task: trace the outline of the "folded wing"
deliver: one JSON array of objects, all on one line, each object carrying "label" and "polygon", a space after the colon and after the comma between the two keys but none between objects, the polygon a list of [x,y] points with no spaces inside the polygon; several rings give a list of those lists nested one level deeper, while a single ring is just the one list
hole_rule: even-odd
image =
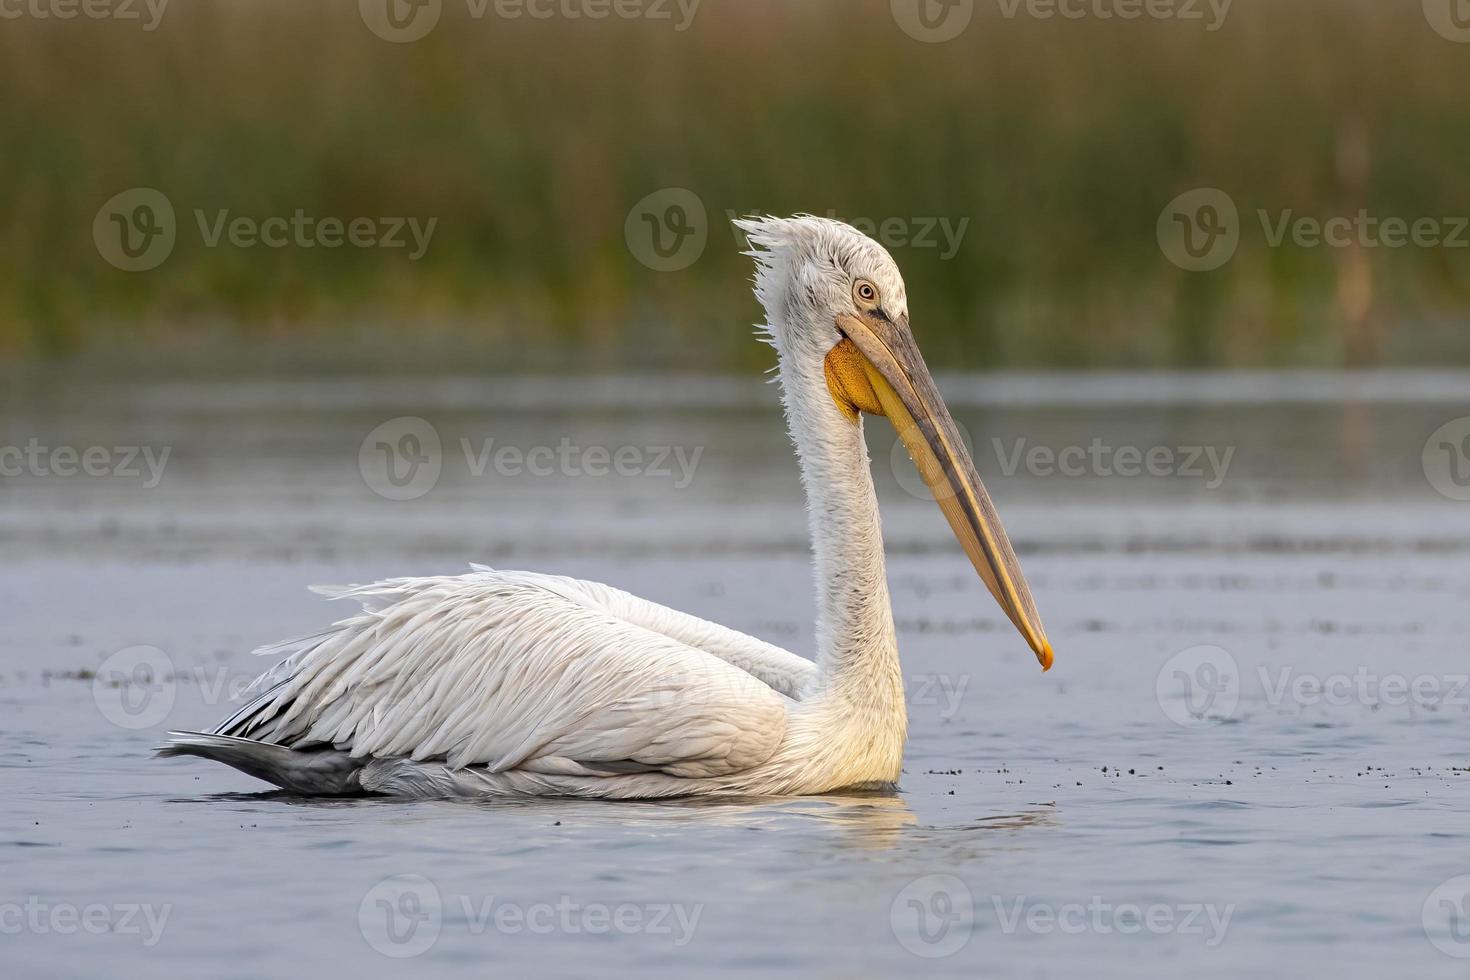
[{"label": "folded wing", "polygon": [[[787,708],[815,675],[809,662],[737,633],[596,584],[548,576],[478,569],[472,575],[395,580],[327,592],[362,601],[362,612],[311,638],[265,651],[290,655],[254,683],[252,699],[215,732],[295,747],[334,745],[356,756],[444,759],[449,766],[591,775],[644,771],[691,777],[723,775],[759,765],[772,755],[785,734]],[[695,647],[680,636],[714,645],[724,657]]]}]

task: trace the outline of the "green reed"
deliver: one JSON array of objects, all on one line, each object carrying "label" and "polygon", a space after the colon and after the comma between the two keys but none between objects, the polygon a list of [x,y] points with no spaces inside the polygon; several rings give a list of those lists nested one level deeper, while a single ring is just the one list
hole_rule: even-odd
[{"label": "green reed", "polygon": [[[1007,18],[1002,0],[977,0],[975,20],[956,41],[922,44],[900,31],[885,0],[704,0],[686,31],[673,21],[510,17],[470,17],[465,0],[447,0],[440,25],[417,43],[389,44],[366,29],[354,0],[202,0],[171,5],[155,31],[125,21],[0,20],[0,351],[16,359],[118,351],[142,359],[192,353],[202,358],[302,344],[407,357],[465,346],[509,367],[538,352],[552,362],[722,367],[762,361],[745,328],[758,317],[727,213],[808,211],[883,224],[908,281],[915,325],[933,362],[946,366],[1203,366],[1469,362],[1470,249],[1272,247],[1256,215],[1438,217],[1470,214],[1470,45],[1451,43],[1428,27],[1419,0],[1237,0],[1219,31],[1186,21]],[[299,210],[312,217],[438,219],[429,249],[415,262],[401,248],[209,246],[195,216],[289,217]],[[1237,256],[1216,272],[1186,272],[1167,260],[1155,236],[1160,210],[1179,193],[1202,185],[1222,189],[1239,205],[1243,232]],[[122,272],[100,259],[91,231],[101,203],[135,185],[161,189],[178,212],[178,243],[160,267]],[[661,273],[641,264],[624,240],[632,204],[665,186],[691,189],[707,211],[708,245],[687,269]],[[937,246],[914,242],[928,222]],[[964,232],[947,248],[938,229]]]}]

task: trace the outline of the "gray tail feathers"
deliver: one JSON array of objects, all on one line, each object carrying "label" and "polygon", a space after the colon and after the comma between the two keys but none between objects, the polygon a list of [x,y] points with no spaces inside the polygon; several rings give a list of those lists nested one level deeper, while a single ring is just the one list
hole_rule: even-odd
[{"label": "gray tail feathers", "polygon": [[348,753],[327,746],[300,750],[240,737],[192,732],[169,732],[169,742],[156,750],[158,757],[196,756],[221,762],[286,790],[307,795],[353,795],[365,793],[358,776],[366,761],[353,759]]}]

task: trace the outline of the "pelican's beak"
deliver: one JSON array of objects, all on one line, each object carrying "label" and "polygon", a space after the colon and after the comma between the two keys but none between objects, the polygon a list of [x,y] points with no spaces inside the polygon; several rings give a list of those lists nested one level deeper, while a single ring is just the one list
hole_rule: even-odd
[{"label": "pelican's beak", "polygon": [[837,327],[861,354],[861,367],[881,410],[891,421],[984,583],[1035,653],[1044,671],[1050,669],[1054,655],[1015,553],[988,494],[917,347],[905,317],[895,322],[877,312],[838,316]]}]

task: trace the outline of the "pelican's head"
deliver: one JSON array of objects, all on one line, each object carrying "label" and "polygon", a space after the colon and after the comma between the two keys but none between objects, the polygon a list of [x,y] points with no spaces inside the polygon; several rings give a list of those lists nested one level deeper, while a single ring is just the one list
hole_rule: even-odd
[{"label": "pelican's head", "polygon": [[1034,651],[1044,670],[1052,667],[1053,653],[1015,553],[951,416],[939,394],[910,331],[906,290],[895,261],[881,245],[845,223],[809,216],[789,218],[755,217],[734,221],[751,241],[757,266],[755,293],[767,312],[769,338],[783,359],[808,375],[824,378],[828,396],[848,425],[857,425],[862,413],[885,416],[892,422],[959,540],[988,589]]}]

